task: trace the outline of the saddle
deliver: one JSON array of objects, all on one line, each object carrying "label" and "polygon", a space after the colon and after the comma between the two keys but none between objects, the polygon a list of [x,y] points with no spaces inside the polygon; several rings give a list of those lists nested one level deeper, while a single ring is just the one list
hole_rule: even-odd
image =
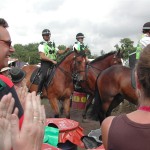
[{"label": "saddle", "polygon": [[[38,85],[41,77],[41,67],[40,67],[36,69],[35,69],[32,74],[30,80],[31,84],[35,84]],[[46,79],[43,84],[44,84],[45,87],[49,87],[48,86],[51,82],[54,76],[55,70],[56,70],[56,66],[52,67],[54,68],[49,68],[47,72],[47,75]]]}]

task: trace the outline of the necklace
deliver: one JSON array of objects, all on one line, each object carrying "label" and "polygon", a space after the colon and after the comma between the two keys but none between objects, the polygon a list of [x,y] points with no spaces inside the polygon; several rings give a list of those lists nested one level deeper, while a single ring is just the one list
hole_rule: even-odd
[{"label": "necklace", "polygon": [[150,106],[139,106],[138,110],[140,110],[150,112]]}]

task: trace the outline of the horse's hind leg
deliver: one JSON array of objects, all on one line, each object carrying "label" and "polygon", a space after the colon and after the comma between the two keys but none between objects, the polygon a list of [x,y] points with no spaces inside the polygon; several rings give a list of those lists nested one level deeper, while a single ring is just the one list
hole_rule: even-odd
[{"label": "horse's hind leg", "polygon": [[113,99],[113,100],[110,105],[106,113],[106,117],[110,116],[113,109],[117,107],[124,99],[124,97],[120,94],[116,95]]},{"label": "horse's hind leg", "polygon": [[66,118],[70,119],[70,98],[66,98],[68,99],[65,99],[63,105],[64,103],[63,107],[64,105],[63,109],[64,107],[64,111]]},{"label": "horse's hind leg", "polygon": [[91,105],[93,100],[93,96],[91,95],[90,95],[87,100],[85,108],[82,115],[83,119],[86,119],[86,116],[87,112]]},{"label": "horse's hind leg", "polygon": [[54,112],[54,118],[59,118],[60,117],[59,112],[59,107],[58,102],[56,98],[54,98],[50,100],[49,101]]}]

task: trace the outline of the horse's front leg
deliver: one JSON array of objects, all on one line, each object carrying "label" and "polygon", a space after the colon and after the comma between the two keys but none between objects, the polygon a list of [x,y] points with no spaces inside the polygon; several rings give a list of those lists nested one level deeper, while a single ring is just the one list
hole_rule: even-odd
[{"label": "horse's front leg", "polygon": [[58,101],[55,97],[51,98],[48,98],[51,105],[52,109],[54,113],[54,118],[59,118],[60,116],[59,108]]},{"label": "horse's front leg", "polygon": [[66,118],[70,119],[70,97],[69,97],[65,99],[63,105],[64,111]]}]

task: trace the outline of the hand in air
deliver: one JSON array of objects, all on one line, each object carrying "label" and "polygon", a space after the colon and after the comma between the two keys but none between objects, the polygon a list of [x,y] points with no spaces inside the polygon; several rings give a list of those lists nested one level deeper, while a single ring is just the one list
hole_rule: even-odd
[{"label": "hand in air", "polygon": [[[8,95],[3,96],[0,102],[0,150],[10,150],[11,148],[11,130],[10,119],[14,106],[14,98],[12,98],[12,94],[8,94]],[[15,111],[16,115],[18,113],[17,108]]]},{"label": "hand in air", "polygon": [[44,129],[46,117],[45,116],[45,110],[43,105],[41,105],[41,101],[39,96],[36,96],[36,93],[34,92],[30,93],[28,93],[27,96],[25,103],[24,118],[21,130],[19,130],[19,120],[17,115],[13,114],[12,113],[11,120],[11,126],[12,142],[12,146],[13,150],[40,150],[43,141]]}]

